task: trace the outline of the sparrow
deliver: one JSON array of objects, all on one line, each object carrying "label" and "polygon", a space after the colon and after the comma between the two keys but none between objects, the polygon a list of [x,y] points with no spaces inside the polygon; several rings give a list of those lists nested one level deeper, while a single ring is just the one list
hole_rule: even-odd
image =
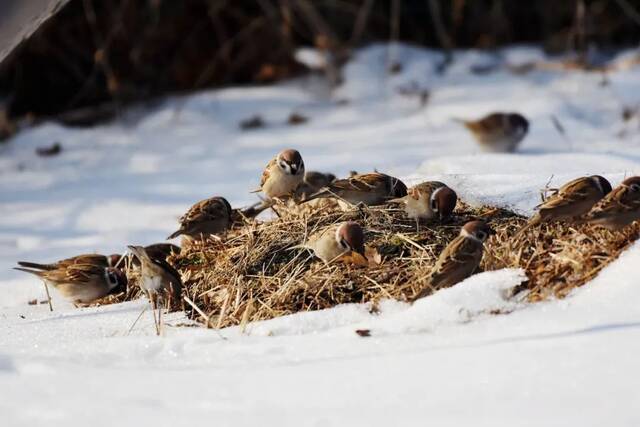
[{"label": "sparrow", "polygon": [[229,229],[232,224],[233,211],[228,201],[222,197],[213,197],[198,202],[189,208],[186,214],[180,218],[180,228],[175,232],[170,235],[167,239],[172,239],[181,235],[187,236],[189,238],[200,238],[211,234],[216,235],[220,234]]},{"label": "sparrow", "polygon": [[471,132],[483,151],[488,152],[513,152],[526,135],[529,128],[529,123],[527,119],[518,113],[493,113],[477,120],[471,120],[455,119],[460,122]]},{"label": "sparrow", "polygon": [[455,192],[444,183],[436,181],[428,181],[417,185],[409,189],[406,196],[399,198],[390,200],[389,203],[397,203],[404,204],[405,211],[409,217],[415,219],[416,221],[437,218],[442,221],[448,218],[452,213],[457,203],[457,196]]},{"label": "sparrow", "polygon": [[367,205],[381,205],[391,199],[403,197],[407,195],[407,187],[401,180],[382,173],[375,172],[366,174],[357,174],[345,179],[336,180],[331,183],[324,189],[310,196],[304,202],[320,198],[334,197],[345,201],[351,204],[356,205],[361,203]]},{"label": "sparrow", "polygon": [[310,236],[306,243],[296,246],[290,249],[303,248],[311,250],[320,259],[326,263],[332,262],[344,256],[351,256],[355,263],[366,263],[366,259],[364,245],[364,233],[362,227],[356,222],[349,221],[330,226]]},{"label": "sparrow", "polygon": [[304,174],[304,180],[298,187],[295,194],[297,200],[304,200],[313,194],[316,193],[333,182],[336,178],[335,174],[313,171],[309,171]]},{"label": "sparrow", "polygon": [[434,290],[452,286],[472,275],[479,265],[483,255],[484,243],[487,239],[494,232],[484,221],[470,221],[463,226],[458,237],[457,237],[448,244],[440,255],[430,275],[427,280],[427,286],[412,299],[412,302],[429,294]]},{"label": "sparrow", "polygon": [[170,265],[164,260],[156,258],[151,258],[144,247],[140,246],[128,246],[128,248],[133,255],[137,257],[140,262],[141,278],[139,284],[140,288],[147,293],[152,301],[156,297],[161,297],[168,296],[175,304],[180,300],[182,288],[182,282],[180,274]]},{"label": "sparrow", "polygon": [[263,172],[260,184],[260,188],[253,192],[262,191],[268,199],[281,198],[285,198],[293,195],[298,186],[303,182],[305,171],[304,163],[299,151],[292,149],[285,149],[269,162]]},{"label": "sparrow", "polygon": [[635,221],[640,219],[640,176],[634,176],[626,179],[617,187],[607,195],[588,212],[583,218],[584,222],[604,227],[610,230],[617,230],[621,229]]},{"label": "sparrow", "polygon": [[554,221],[560,221],[581,222],[577,219],[587,213],[593,206],[610,192],[612,188],[610,184],[604,177],[597,175],[593,175],[575,179],[565,184],[554,194],[548,198],[541,204],[536,207],[538,211],[516,235],[518,236],[528,229],[539,224]]},{"label": "sparrow", "polygon": [[14,269],[34,274],[44,281],[46,285],[50,285],[56,289],[67,299],[74,303],[86,304],[103,297],[119,287],[126,287],[127,278],[123,271],[112,266],[121,257],[117,255],[107,256],[95,254],[82,255],[62,260],[52,264],[43,264],[21,261],[17,263],[21,266]]}]

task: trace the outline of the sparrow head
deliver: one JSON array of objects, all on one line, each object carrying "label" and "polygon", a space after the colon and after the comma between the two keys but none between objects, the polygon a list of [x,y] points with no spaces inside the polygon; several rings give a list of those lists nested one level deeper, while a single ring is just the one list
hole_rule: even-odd
[{"label": "sparrow head", "polygon": [[297,150],[291,149],[286,149],[279,153],[277,157],[277,161],[278,167],[282,170],[287,174],[292,175],[304,174],[304,163],[300,154]]},{"label": "sparrow head", "polygon": [[526,134],[529,128],[529,123],[527,119],[523,116],[517,113],[510,113],[507,117],[508,122],[511,128],[515,130],[519,134],[523,135]]},{"label": "sparrow head", "polygon": [[599,175],[594,175],[590,177],[596,185],[601,191],[603,196],[607,195],[608,193],[612,191],[612,187],[608,180],[603,177]]},{"label": "sparrow head", "polygon": [[640,193],[640,176],[636,176],[625,179],[621,184],[621,185],[628,187],[631,192],[636,193]]},{"label": "sparrow head", "polygon": [[363,230],[359,224],[352,221],[341,223],[341,225],[336,229],[336,240],[345,251],[351,251],[363,256],[366,260],[364,245],[364,234]]},{"label": "sparrow head", "polygon": [[447,218],[451,215],[457,204],[457,194],[450,188],[445,186],[436,189],[432,194],[430,198],[430,208],[439,215],[440,220]]},{"label": "sparrow head", "polygon": [[468,222],[462,227],[460,235],[471,238],[477,240],[484,243],[491,234],[495,234],[494,230],[487,225],[484,221],[479,221],[477,220]]},{"label": "sparrow head", "polygon": [[118,268],[110,267],[106,267],[105,270],[105,278],[109,286],[110,291],[116,288],[120,288],[125,289],[127,284],[127,278],[124,272]]}]

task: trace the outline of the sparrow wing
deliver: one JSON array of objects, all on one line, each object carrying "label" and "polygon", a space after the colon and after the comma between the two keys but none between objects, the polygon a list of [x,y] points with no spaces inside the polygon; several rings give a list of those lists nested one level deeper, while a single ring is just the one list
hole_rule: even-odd
[{"label": "sparrow wing", "polygon": [[377,173],[367,174],[355,175],[349,178],[335,181],[329,186],[330,189],[337,193],[344,191],[351,191],[368,192],[382,185],[385,175]]},{"label": "sparrow wing", "polygon": [[219,198],[210,198],[196,203],[181,219],[181,223],[185,228],[190,224],[203,222],[223,218],[229,215],[228,208]]},{"label": "sparrow wing", "polygon": [[555,209],[568,206],[572,206],[577,204],[591,200],[595,203],[602,195],[600,189],[596,186],[591,178],[587,177],[582,177],[571,181],[560,188],[557,193],[548,198],[547,200],[538,206],[538,210],[551,209]]},{"label": "sparrow wing", "polygon": [[176,269],[163,259],[156,258],[152,258],[151,261],[165,272],[170,279],[173,287],[179,291],[182,287],[182,281],[180,273]]},{"label": "sparrow wing", "polygon": [[59,284],[63,283],[84,284],[89,283],[98,279],[104,279],[105,267],[91,264],[84,264],[78,263],[70,265],[66,268],[61,268],[54,270],[48,271],[42,274],[43,278],[53,283]]},{"label": "sparrow wing", "polygon": [[266,182],[270,175],[270,171],[276,164],[277,158],[274,157],[267,165],[263,171],[261,178],[260,184],[260,188],[262,188]]},{"label": "sparrow wing", "polygon": [[145,250],[151,259],[166,259],[169,255],[174,254],[178,254],[181,252],[181,248],[173,244],[167,243],[156,243],[145,247]]},{"label": "sparrow wing", "polygon": [[438,288],[451,286],[471,275],[478,266],[482,256],[483,247],[481,243],[469,238],[462,236],[458,236],[445,248],[437,262],[430,277],[430,283],[433,288]]},{"label": "sparrow wing", "polygon": [[64,269],[76,264],[90,264],[107,267],[108,265],[108,259],[104,255],[96,254],[85,254],[61,260],[50,264],[44,264],[22,261],[17,262],[20,266],[32,269],[44,271],[50,271],[58,269]]},{"label": "sparrow wing", "polygon": [[98,266],[105,267],[109,266],[108,260],[106,256],[98,254],[85,254],[63,260],[56,263],[56,268],[67,268],[73,265],[80,265],[85,264]]}]

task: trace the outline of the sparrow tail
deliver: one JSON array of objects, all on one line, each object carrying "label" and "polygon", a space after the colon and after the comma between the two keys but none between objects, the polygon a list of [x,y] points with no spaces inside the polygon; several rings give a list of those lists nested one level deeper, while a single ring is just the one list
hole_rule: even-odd
[{"label": "sparrow tail", "polygon": [[25,267],[30,269],[43,270],[48,271],[57,268],[53,265],[42,264],[30,262],[20,261],[18,263],[21,267]]},{"label": "sparrow tail", "polygon": [[267,209],[268,209],[274,205],[273,201],[264,200],[241,210],[240,211],[242,215],[248,218],[254,218],[262,212]]},{"label": "sparrow tail", "polygon": [[173,233],[169,236],[168,235],[167,240],[169,240],[177,237],[183,234],[185,230],[181,228],[180,229]]}]

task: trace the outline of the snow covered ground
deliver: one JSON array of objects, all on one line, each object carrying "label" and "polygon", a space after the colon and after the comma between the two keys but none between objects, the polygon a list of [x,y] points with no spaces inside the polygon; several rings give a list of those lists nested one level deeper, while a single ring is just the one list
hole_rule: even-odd
[{"label": "snow covered ground", "polygon": [[[318,78],[308,77],[269,87],[232,88],[169,99],[149,111],[131,111],[118,123],[86,129],[71,129],[48,123],[24,131],[0,149],[0,411],[4,425],[102,425],[210,423],[218,425],[600,425],[640,425],[640,369],[636,360],[640,345],[640,289],[637,285],[636,263],[640,262],[640,244],[635,245],[590,283],[563,300],[532,305],[505,298],[505,290],[520,283],[522,272],[509,270],[481,274],[413,305],[387,301],[378,315],[369,314],[366,306],[350,305],[251,324],[243,334],[235,328],[216,331],[168,326],[165,337],[155,338],[149,311],[130,333],[129,329],[145,304],[143,300],[101,308],[75,309],[54,295],[54,313],[46,305],[28,306],[27,300],[45,297],[39,280],[11,270],[17,260],[49,261],[84,252],[118,253],[128,244],[148,244],[163,240],[176,226],[176,218],[193,202],[212,195],[224,195],[235,205],[251,204],[263,165],[280,149],[293,146],[301,151],[308,169],[347,174],[349,170],[369,171],[375,168],[405,178],[408,184],[431,177],[448,182],[465,201],[501,204],[529,214],[546,182],[556,185],[581,174],[601,173],[616,184],[626,175],[640,174],[640,125],[638,117],[623,122],[622,109],[640,107],[640,66],[602,75],[598,73],[537,71],[519,76],[502,70],[478,76],[469,70],[507,62],[511,65],[544,58],[536,48],[510,48],[495,54],[460,52],[444,76],[434,71],[441,54],[402,45],[392,53],[403,66],[401,74],[385,74],[389,50],[383,45],[360,50],[345,70],[345,84],[330,94]],[[520,111],[532,121],[531,131],[516,155],[479,154],[469,135],[451,118],[478,117],[495,110]],[[266,119],[266,128],[240,132],[238,122],[257,114]],[[63,153],[51,158],[37,157],[33,149],[60,141]],[[401,95],[408,88],[429,89],[430,99],[424,108],[417,97]],[[292,111],[308,116],[310,122],[295,127],[285,124]],[[566,137],[553,128],[552,115],[562,123]],[[373,336],[361,339],[353,331],[368,328]],[[176,326],[185,320],[175,313],[169,323]],[[626,52],[619,61],[639,52]]]}]

